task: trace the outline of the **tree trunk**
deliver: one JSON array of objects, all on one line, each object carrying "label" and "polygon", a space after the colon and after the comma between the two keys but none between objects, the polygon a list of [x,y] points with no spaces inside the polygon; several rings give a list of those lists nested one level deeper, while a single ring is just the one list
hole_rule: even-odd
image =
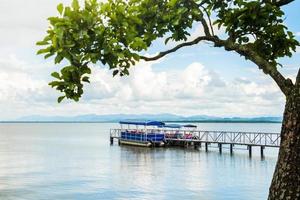
[{"label": "tree trunk", "polygon": [[278,159],[272,182],[269,191],[269,195],[268,200],[300,200],[300,94],[299,87],[295,87],[289,96],[287,96],[283,120],[281,134],[281,142],[279,152]]}]

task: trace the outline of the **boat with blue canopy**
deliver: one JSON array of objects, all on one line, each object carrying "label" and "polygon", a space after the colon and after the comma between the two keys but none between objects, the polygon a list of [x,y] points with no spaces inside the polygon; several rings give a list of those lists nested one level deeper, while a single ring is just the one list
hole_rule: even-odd
[{"label": "boat with blue canopy", "polygon": [[[121,126],[121,131],[120,144],[134,145],[139,146],[148,146],[146,147],[155,146],[163,146],[165,143],[165,134],[158,127],[162,127],[166,124],[164,122],[156,121],[120,121],[119,123]],[[136,126],[133,129],[132,126]]]},{"label": "boat with blue canopy", "polygon": [[162,126],[159,127],[162,128],[164,130],[165,138],[177,138],[177,139],[181,138],[183,134],[179,131],[179,130],[183,128],[185,126],[183,126],[179,124],[166,124]]},{"label": "boat with blue canopy", "polygon": [[189,132],[192,130],[196,129],[197,127],[196,125],[190,124],[166,124],[160,127],[164,128],[165,136],[166,138],[179,139],[192,139],[193,137],[193,135]]}]

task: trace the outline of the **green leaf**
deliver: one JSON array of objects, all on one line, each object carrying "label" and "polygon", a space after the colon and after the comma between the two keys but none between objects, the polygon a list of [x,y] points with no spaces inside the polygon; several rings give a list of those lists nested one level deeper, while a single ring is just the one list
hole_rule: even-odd
[{"label": "green leaf", "polygon": [[73,0],[72,4],[72,8],[76,11],[78,11],[80,7],[79,4],[78,0]]},{"label": "green leaf", "polygon": [[88,67],[84,67],[82,71],[83,74],[91,74],[91,69]]},{"label": "green leaf", "polygon": [[61,79],[60,74],[58,72],[54,72],[50,74],[52,75],[51,76],[58,79]]},{"label": "green leaf", "polygon": [[60,18],[56,17],[49,17],[48,19],[52,25],[53,25],[60,21]]},{"label": "green leaf", "polygon": [[66,96],[60,96],[57,101],[59,102],[57,103],[61,103],[62,101],[65,97]]},{"label": "green leaf", "polygon": [[114,70],[113,73],[113,77],[115,77],[119,72],[119,70]]},{"label": "green leaf", "polygon": [[82,78],[83,83],[84,82],[86,82],[90,83],[89,78],[90,77],[86,77],[86,76]]},{"label": "green leaf", "polygon": [[47,41],[40,41],[35,44],[39,46],[45,45],[48,45],[50,43]]},{"label": "green leaf", "polygon": [[50,52],[51,48],[52,47],[48,47],[48,48],[38,50],[37,53],[37,55],[46,53]]},{"label": "green leaf", "polygon": [[49,53],[45,55],[44,58],[46,59],[54,55],[54,53]]},{"label": "green leaf", "polygon": [[55,64],[56,64],[60,63],[63,59],[64,57],[62,55],[58,54],[55,58]]},{"label": "green leaf", "polygon": [[62,15],[64,8],[63,4],[61,2],[57,7],[58,12]]},{"label": "green leaf", "polygon": [[133,56],[134,60],[139,61],[140,60],[140,56],[139,55],[134,53],[133,55],[132,53],[132,58]]},{"label": "green leaf", "polygon": [[127,68],[125,68],[122,72],[124,73],[122,74],[129,75],[129,72]]},{"label": "green leaf", "polygon": [[48,84],[49,85],[53,88],[54,87],[63,86],[62,83],[63,82],[57,81],[53,81]]},{"label": "green leaf", "polygon": [[170,0],[168,4],[170,4],[168,5],[172,7],[175,6],[178,0]]}]

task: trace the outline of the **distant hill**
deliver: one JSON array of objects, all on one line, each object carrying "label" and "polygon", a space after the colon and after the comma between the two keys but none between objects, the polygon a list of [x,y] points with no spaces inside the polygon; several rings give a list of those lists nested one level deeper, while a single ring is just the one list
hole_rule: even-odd
[{"label": "distant hill", "polygon": [[121,120],[155,120],[169,122],[246,122],[250,123],[261,122],[269,122],[278,123],[282,121],[282,117],[271,117],[267,116],[263,117],[245,118],[241,117],[227,117],[225,118],[212,116],[202,115],[196,115],[187,117],[178,115],[170,114],[140,114],[136,115],[124,114],[100,115],[91,114],[89,115],[67,116],[45,116],[35,115],[22,117],[15,120],[15,121],[20,122],[117,122]]}]

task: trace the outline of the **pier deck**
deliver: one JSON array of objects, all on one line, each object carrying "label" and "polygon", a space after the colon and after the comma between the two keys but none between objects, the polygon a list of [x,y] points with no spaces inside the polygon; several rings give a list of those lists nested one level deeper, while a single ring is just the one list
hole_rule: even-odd
[{"label": "pier deck", "polygon": [[[263,151],[265,147],[273,147],[278,148],[280,145],[280,133],[251,132],[244,132],[222,131],[213,131],[191,130],[181,130],[159,129],[146,129],[147,133],[165,133],[165,146],[193,146],[196,148],[201,147],[201,144],[205,144],[206,152],[208,149],[208,144],[218,144],[219,151],[222,152],[222,145],[230,145],[230,152],[233,153],[233,149],[234,145],[244,145],[248,147],[250,157],[252,154],[252,147],[257,146],[261,148],[261,156],[263,156]],[[114,139],[121,139],[121,129],[110,129],[110,136],[111,142],[112,144]],[[137,129],[125,129],[128,131],[133,131]],[[173,137],[181,134],[181,137]]]}]

